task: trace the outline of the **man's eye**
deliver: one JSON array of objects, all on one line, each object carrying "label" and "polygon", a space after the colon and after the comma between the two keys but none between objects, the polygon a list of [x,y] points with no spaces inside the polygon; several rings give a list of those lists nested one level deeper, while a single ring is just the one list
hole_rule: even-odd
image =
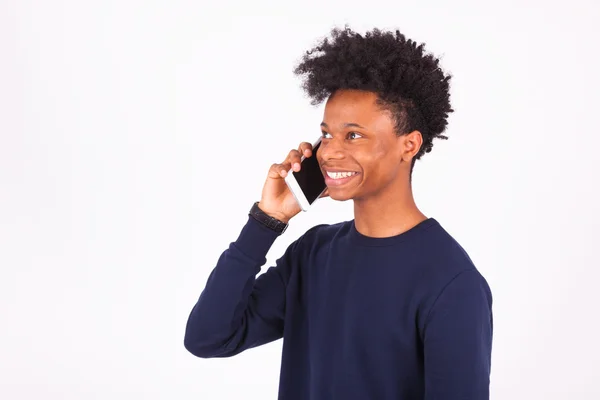
[{"label": "man's eye", "polygon": [[329,133],[322,131],[322,137],[325,138],[326,138],[327,135],[329,135]]},{"label": "man's eye", "polygon": [[358,137],[362,137],[359,133],[355,132],[349,132],[348,135],[349,138],[356,139]]}]

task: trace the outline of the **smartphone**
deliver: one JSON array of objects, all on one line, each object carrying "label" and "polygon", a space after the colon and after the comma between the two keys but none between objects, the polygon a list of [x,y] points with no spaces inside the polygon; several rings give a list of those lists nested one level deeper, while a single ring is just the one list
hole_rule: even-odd
[{"label": "smartphone", "polygon": [[320,168],[316,155],[321,143],[321,136],[313,145],[312,156],[307,158],[304,156],[301,157],[301,167],[300,171],[296,172],[291,169],[285,179],[287,185],[303,211],[307,211],[310,207],[326,189],[326,185],[325,180]]}]

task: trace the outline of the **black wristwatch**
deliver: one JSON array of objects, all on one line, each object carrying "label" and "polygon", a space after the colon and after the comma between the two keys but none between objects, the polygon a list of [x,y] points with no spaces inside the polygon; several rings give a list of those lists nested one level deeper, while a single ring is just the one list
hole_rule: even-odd
[{"label": "black wristwatch", "polygon": [[278,233],[280,235],[285,232],[288,226],[289,225],[275,218],[270,216],[261,210],[258,206],[259,202],[255,202],[250,210],[249,215],[267,227]]}]

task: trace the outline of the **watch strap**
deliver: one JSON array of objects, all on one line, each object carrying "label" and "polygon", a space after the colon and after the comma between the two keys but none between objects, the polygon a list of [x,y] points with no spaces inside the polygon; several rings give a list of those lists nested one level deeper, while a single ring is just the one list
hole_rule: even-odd
[{"label": "watch strap", "polygon": [[255,202],[250,210],[249,215],[259,222],[280,235],[286,231],[288,224],[277,219],[267,214],[258,207],[259,202]]}]

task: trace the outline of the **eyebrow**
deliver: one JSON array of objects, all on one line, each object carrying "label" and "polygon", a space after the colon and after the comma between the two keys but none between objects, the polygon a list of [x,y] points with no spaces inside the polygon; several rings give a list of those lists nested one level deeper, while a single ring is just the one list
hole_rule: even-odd
[{"label": "eyebrow", "polygon": [[[349,127],[355,127],[363,129],[367,129],[362,126],[356,123],[347,123],[343,124],[343,126],[344,128]],[[321,126],[329,129],[328,125],[324,122],[323,122],[319,125]]]}]

